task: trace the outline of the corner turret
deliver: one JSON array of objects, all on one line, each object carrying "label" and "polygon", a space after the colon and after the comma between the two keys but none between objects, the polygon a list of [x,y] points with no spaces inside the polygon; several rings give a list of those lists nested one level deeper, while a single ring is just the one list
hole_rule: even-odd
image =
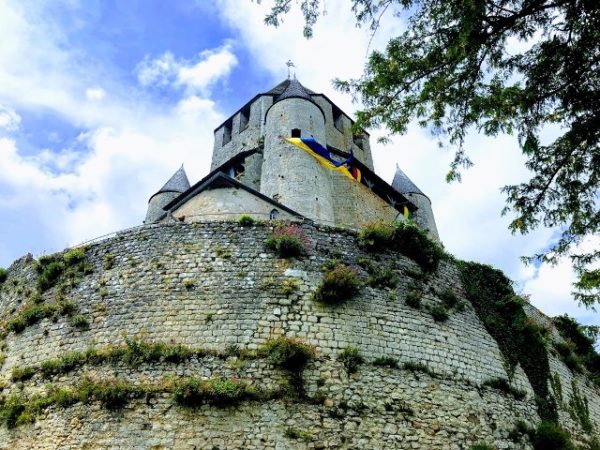
[{"label": "corner turret", "polygon": [[411,201],[418,209],[414,214],[414,220],[416,224],[427,231],[431,237],[437,241],[441,241],[440,240],[431,205],[431,201],[408,177],[397,165],[395,175],[391,186],[399,193],[403,195]]},{"label": "corner turret", "polygon": [[144,223],[147,224],[156,222],[164,216],[165,212],[163,207],[169,203],[183,192],[190,188],[190,184],[185,171],[182,165],[163,186],[160,190],[150,197],[148,207],[147,214]]}]

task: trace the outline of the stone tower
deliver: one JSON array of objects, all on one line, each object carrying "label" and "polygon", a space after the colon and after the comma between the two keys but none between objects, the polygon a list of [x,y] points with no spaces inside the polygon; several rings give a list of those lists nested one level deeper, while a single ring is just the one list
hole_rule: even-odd
[{"label": "stone tower", "polygon": [[406,189],[403,183],[400,190],[384,181],[374,172],[368,132],[353,130],[353,120],[323,94],[311,91],[294,78],[284,81],[268,91],[258,94],[215,129],[211,173],[190,188],[184,174],[179,172],[151,199],[145,223],[174,220],[187,221],[235,220],[245,214],[261,220],[276,218],[291,220],[307,220],[318,223],[356,229],[369,222],[403,220],[411,214],[418,218],[417,222],[430,232],[435,239],[439,239],[429,199],[417,188]]},{"label": "stone tower", "polygon": [[162,208],[185,191],[190,188],[190,184],[184,169],[182,165],[163,186],[162,188],[150,197],[146,217],[143,223],[152,223],[161,219],[166,213]]}]

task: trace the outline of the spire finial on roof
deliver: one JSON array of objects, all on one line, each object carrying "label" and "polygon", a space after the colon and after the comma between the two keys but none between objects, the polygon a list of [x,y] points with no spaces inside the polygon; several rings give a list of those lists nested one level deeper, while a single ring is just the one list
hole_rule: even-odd
[{"label": "spire finial on roof", "polygon": [[[290,68],[292,67],[296,67],[294,63],[293,63],[290,58],[286,63],[286,65],[288,69],[288,74],[287,79],[290,79]],[[295,72],[294,74],[294,80],[296,77]]]}]

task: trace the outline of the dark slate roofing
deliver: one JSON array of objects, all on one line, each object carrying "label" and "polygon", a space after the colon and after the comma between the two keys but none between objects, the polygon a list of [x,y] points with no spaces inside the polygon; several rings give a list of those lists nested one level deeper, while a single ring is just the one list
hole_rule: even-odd
[{"label": "dark slate roofing", "polygon": [[163,192],[184,192],[191,187],[188,178],[184,169],[182,165],[165,184],[156,194]]},{"label": "dark slate roofing", "polygon": [[275,87],[268,91],[263,93],[263,95],[281,95],[291,83],[292,81],[296,81],[307,93],[311,95],[315,94],[315,92],[301,85],[296,79],[292,80],[291,79],[287,79],[282,82],[275,86]]},{"label": "dark slate roofing", "polygon": [[402,194],[414,193],[419,194],[426,196],[408,177],[397,165],[396,168],[396,172],[392,183],[392,187],[398,192]]},{"label": "dark slate roofing", "polygon": [[304,86],[295,78],[294,79],[288,80],[288,84],[280,95],[276,98],[274,102],[277,102],[284,99],[289,98],[303,98],[312,101],[310,94]]}]

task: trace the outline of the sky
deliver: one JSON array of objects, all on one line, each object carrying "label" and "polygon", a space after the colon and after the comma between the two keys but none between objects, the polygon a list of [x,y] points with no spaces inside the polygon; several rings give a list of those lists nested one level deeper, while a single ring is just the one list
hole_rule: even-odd
[{"label": "sky", "polygon": [[[0,0],[0,227],[0,267],[7,267],[21,255],[51,253],[143,222],[149,197],[183,164],[192,184],[209,172],[214,128],[259,92],[267,91],[287,77],[286,61],[293,60],[296,77],[309,89],[324,93],[351,116],[359,107],[351,98],[332,89],[332,78],[353,79],[361,75],[368,50],[380,48],[404,26],[402,18],[387,14],[372,41],[369,30],[357,28],[347,0],[327,0],[311,41],[303,38],[299,11],[291,11],[279,28],[266,27],[262,20],[271,2],[264,0],[260,5],[249,0],[105,0],[54,0],[50,1]],[[512,217],[500,215],[505,200],[500,187],[529,179],[515,136],[488,138],[471,132],[465,143],[475,166],[463,173],[462,183],[447,184],[444,179],[453,155],[450,150],[438,148],[436,137],[415,125],[386,146],[374,142],[386,130],[370,130],[376,172],[390,183],[397,164],[431,198],[439,232],[447,251],[460,258],[493,264],[514,280],[517,292],[530,296],[531,302],[550,316],[567,313],[582,323],[600,325],[600,316],[594,311],[578,307],[570,295],[574,275],[567,259],[554,266],[525,266],[518,258],[548,248],[557,237],[557,230],[539,229],[525,236],[513,235],[506,229]],[[600,246],[600,239],[589,240],[584,246]]]}]

